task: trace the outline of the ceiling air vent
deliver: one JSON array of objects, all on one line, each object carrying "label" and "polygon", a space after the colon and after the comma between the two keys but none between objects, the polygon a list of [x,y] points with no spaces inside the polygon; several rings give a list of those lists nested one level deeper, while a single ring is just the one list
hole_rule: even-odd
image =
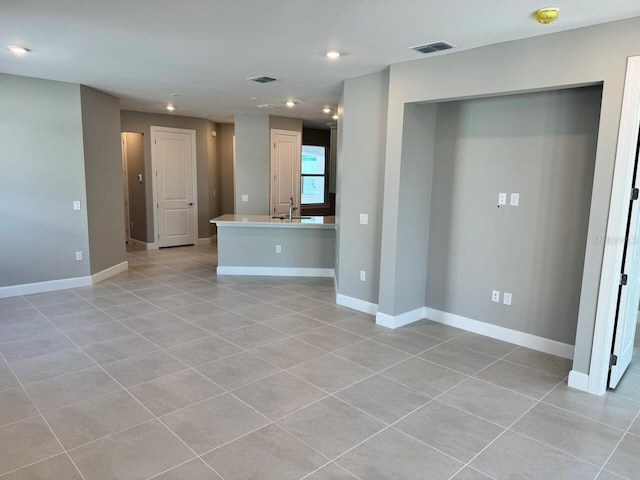
[{"label": "ceiling air vent", "polygon": [[455,48],[456,46],[447,42],[439,41],[440,42],[435,42],[427,44],[410,47],[409,48],[423,54],[428,54]]},{"label": "ceiling air vent", "polygon": [[269,83],[277,80],[276,78],[270,77],[269,76],[261,75],[262,76],[251,77],[253,78],[249,78],[246,80],[253,81],[259,83]]},{"label": "ceiling air vent", "polygon": [[264,109],[271,109],[280,108],[280,105],[272,104],[261,104],[257,105],[257,108]]}]

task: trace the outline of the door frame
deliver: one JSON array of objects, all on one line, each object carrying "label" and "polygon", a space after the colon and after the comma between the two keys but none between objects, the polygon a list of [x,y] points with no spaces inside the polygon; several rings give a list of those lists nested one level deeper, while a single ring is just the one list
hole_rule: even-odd
[{"label": "door frame", "polygon": [[620,274],[625,243],[615,240],[625,238],[629,209],[629,205],[640,124],[640,56],[628,57],[624,88],[614,172],[606,238],[612,240],[605,243],[603,260],[598,297],[589,373],[587,379],[574,381],[577,388],[586,388],[589,393],[603,395],[607,390],[610,357],[613,341]]},{"label": "door frame", "polygon": [[198,206],[197,183],[197,167],[196,144],[196,130],[184,129],[170,127],[150,126],[152,180],[152,194],[153,206],[154,242],[151,244],[154,249],[160,248],[159,241],[158,209],[157,186],[157,164],[156,137],[159,132],[164,132],[188,134],[191,136],[191,149],[192,175],[195,219],[194,220],[194,245],[198,245]]},{"label": "door frame", "polygon": [[123,176],[124,184],[123,188],[124,192],[124,200],[126,204],[124,209],[125,213],[126,226],[125,233],[125,242],[130,243],[130,230],[131,226],[130,213],[129,185],[128,162],[126,132],[121,132],[121,148],[122,154]]},{"label": "door frame", "polygon": [[301,215],[301,192],[302,188],[301,183],[301,159],[302,137],[301,131],[277,129],[270,129],[270,185],[269,192],[270,190],[269,207],[269,215],[273,215],[274,203],[273,205],[274,195],[274,181],[273,177],[274,173],[275,149],[275,135],[281,134],[286,135],[292,135],[296,136],[298,144],[298,153],[299,161],[298,168],[299,174],[297,202],[298,215]]}]

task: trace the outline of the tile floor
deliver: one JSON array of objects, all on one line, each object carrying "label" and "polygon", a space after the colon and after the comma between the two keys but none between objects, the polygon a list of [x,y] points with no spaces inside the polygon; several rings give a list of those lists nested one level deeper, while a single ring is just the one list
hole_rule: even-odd
[{"label": "tile floor", "polygon": [[495,480],[518,479],[640,479],[640,361],[634,363],[619,389],[598,399],[565,387],[571,362],[425,320],[392,332],[375,324],[373,318],[335,305],[332,280],[215,276],[216,250],[210,246],[151,251],[129,250],[130,270],[94,287],[0,300],[0,478],[57,480],[235,479],[418,479]]}]

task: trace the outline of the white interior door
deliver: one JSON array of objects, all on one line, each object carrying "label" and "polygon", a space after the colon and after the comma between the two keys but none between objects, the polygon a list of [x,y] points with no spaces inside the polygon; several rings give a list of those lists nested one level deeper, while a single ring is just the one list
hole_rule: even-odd
[{"label": "white interior door", "polygon": [[194,245],[197,237],[196,212],[195,200],[196,196],[195,175],[196,171],[195,154],[195,131],[152,127],[152,138],[154,149],[153,161],[155,173],[156,221],[158,236],[158,246],[163,247],[187,245]]},{"label": "white interior door", "polygon": [[125,230],[125,242],[128,242],[130,237],[129,227],[130,225],[129,211],[128,188],[128,172],[127,155],[126,134],[122,132],[121,137],[122,158],[123,170],[123,200],[124,208]]},{"label": "white interior door", "polygon": [[273,129],[271,133],[271,214],[288,213],[290,198],[293,198],[294,206],[299,208],[300,204],[301,160],[301,132],[278,130]]},{"label": "white interior door", "polygon": [[[638,307],[640,299],[640,218],[638,200],[631,200],[627,234],[623,264],[623,272],[626,277],[626,285],[622,285],[620,289],[618,310],[612,351],[616,365],[612,365],[609,380],[609,388],[615,388],[618,384],[632,360],[634,343],[638,317]],[[634,187],[638,189],[638,177],[636,172],[634,176]],[[636,153],[636,169],[638,159]]]}]

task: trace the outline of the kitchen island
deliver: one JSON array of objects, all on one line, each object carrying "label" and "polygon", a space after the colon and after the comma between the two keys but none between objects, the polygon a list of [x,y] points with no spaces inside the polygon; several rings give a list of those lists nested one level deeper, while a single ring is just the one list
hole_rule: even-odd
[{"label": "kitchen island", "polygon": [[316,216],[288,219],[284,217],[272,217],[268,215],[223,215],[209,221],[217,226],[218,256],[217,275],[264,275],[334,277],[336,234],[335,217]]}]

